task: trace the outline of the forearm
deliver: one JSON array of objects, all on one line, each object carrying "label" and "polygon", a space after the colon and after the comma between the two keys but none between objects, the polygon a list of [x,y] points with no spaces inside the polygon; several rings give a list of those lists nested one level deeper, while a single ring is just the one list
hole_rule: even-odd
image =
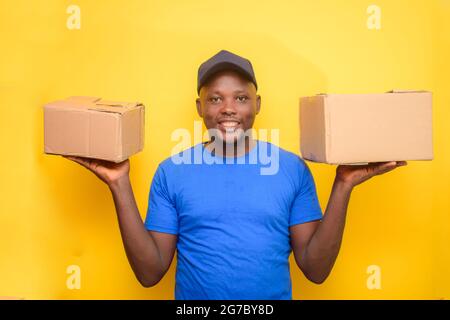
[{"label": "forearm", "polygon": [[159,281],[163,275],[163,266],[160,254],[157,246],[154,240],[146,229],[139,213],[133,193],[131,184],[128,175],[109,186],[112,194],[116,210],[122,239],[128,260],[137,278],[143,286],[152,286]]},{"label": "forearm", "polygon": [[335,179],[325,213],[322,221],[304,250],[302,254],[302,269],[308,277],[316,282],[320,283],[324,281],[331,271],[338,255],[342,240],[345,225],[347,209],[352,189],[352,187]]}]

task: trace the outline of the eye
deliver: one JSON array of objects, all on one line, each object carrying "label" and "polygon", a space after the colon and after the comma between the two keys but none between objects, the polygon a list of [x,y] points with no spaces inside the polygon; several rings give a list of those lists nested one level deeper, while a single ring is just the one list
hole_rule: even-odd
[{"label": "eye", "polygon": [[238,96],[236,99],[240,102],[246,102],[248,99],[248,97],[246,96]]},{"label": "eye", "polygon": [[215,96],[216,97],[212,97],[208,100],[212,103],[219,103],[221,101],[221,97]]}]

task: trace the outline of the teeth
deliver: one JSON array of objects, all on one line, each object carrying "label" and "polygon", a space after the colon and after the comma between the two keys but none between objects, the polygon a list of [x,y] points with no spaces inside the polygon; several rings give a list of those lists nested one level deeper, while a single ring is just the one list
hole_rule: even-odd
[{"label": "teeth", "polygon": [[234,133],[236,130],[236,128],[225,128],[226,133]]},{"label": "teeth", "polygon": [[238,121],[225,121],[220,123],[223,128],[224,128],[226,133],[231,134],[235,133],[238,127],[239,123]]},{"label": "teeth", "polygon": [[236,127],[238,124],[238,122],[230,121],[226,121],[228,122],[224,122],[220,123],[223,125],[221,126],[228,127]]}]

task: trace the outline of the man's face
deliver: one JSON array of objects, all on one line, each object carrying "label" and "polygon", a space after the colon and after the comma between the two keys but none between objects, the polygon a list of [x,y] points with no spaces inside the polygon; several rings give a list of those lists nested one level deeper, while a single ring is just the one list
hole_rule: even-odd
[{"label": "man's face", "polygon": [[256,89],[253,83],[244,78],[240,74],[233,71],[223,71],[214,75],[212,79],[201,88],[199,97],[196,102],[199,116],[202,117],[207,129],[217,129],[217,133],[219,139],[228,144],[237,142],[244,136],[243,133],[252,127],[257,113],[259,113],[261,97],[256,94]]}]

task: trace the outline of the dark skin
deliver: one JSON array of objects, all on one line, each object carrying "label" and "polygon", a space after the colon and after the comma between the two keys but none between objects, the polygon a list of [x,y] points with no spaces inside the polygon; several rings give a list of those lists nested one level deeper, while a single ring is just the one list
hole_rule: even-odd
[{"label": "dark skin", "polygon": [[[215,129],[219,132],[214,139],[208,143],[208,148],[218,151],[224,156],[239,156],[243,153],[247,153],[255,144],[255,140],[251,137],[242,135],[244,132],[252,128],[257,114],[259,113],[261,104],[261,98],[256,92],[256,88],[254,84],[233,71],[224,71],[217,74],[201,88],[199,96],[196,100],[197,111],[198,115],[202,118],[205,125],[208,130]],[[227,132],[227,126],[231,131],[236,130],[233,133]],[[227,149],[227,145],[233,147]],[[231,150],[231,154],[226,153]]]},{"label": "dark skin", "polygon": [[[338,165],[330,197],[322,220],[290,226],[291,245],[297,265],[309,280],[318,284],[323,282],[330,274],[339,252],[342,240],[350,195],[354,187],[371,178],[388,172],[400,166],[407,165],[406,161],[373,163],[359,166]],[[176,249],[177,236],[146,230],[138,210],[129,178],[130,166],[129,160],[117,164],[105,161],[76,157],[65,157],[80,164],[90,170],[110,187],[115,206],[124,247],[131,266],[139,282],[146,287],[154,286],[160,281],[169,268]],[[255,86],[237,73],[230,71],[225,71],[217,74],[201,89],[199,97],[196,101],[198,115],[202,117],[207,129],[217,129],[219,133],[216,139],[208,143],[207,148],[218,150],[215,146],[233,145],[233,154],[226,153],[230,149],[223,148],[223,156],[236,156],[243,152],[248,152],[255,144],[253,137],[244,136],[239,132],[252,128],[256,115],[260,112],[261,98],[257,95]]]}]

